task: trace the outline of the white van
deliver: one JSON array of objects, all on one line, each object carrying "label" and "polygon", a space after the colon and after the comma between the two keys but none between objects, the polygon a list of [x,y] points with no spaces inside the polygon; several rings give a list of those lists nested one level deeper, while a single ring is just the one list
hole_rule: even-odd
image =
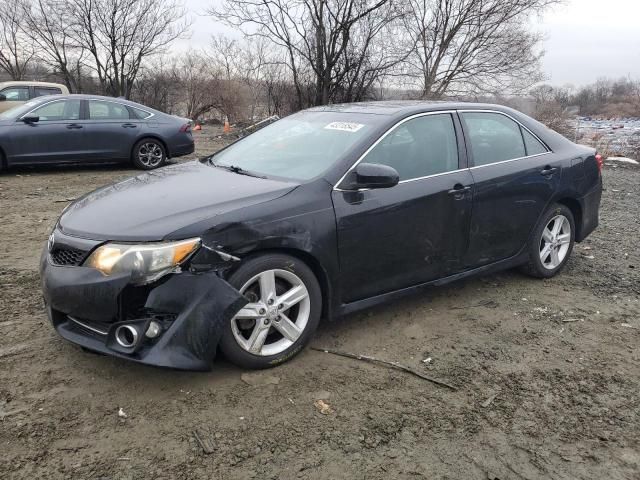
[{"label": "white van", "polygon": [[0,82],[0,113],[22,104],[34,98],[42,96],[60,94],[69,95],[67,87],[61,84],[43,82],[17,81],[10,81],[6,82]]}]

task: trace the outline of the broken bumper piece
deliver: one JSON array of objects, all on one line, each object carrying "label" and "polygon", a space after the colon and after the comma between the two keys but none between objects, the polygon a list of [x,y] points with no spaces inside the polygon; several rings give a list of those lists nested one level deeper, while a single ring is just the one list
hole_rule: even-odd
[{"label": "broken bumper piece", "polygon": [[169,275],[156,284],[142,288],[130,286],[128,275],[105,276],[96,270],[85,267],[62,267],[51,265],[44,254],[41,266],[43,289],[48,315],[56,331],[66,340],[93,351],[149,365],[187,370],[210,370],[223,327],[247,301],[238,292],[214,272],[195,274],[184,272]]}]

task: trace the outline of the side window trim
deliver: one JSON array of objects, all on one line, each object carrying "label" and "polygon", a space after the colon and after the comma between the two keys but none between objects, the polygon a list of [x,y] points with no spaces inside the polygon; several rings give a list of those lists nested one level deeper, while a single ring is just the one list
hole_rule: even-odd
[{"label": "side window trim", "polygon": [[[458,149],[459,169],[421,177],[402,180],[397,184],[401,184],[459,172],[463,170],[467,170],[468,167],[461,166],[463,156],[468,163],[466,152],[461,151],[459,145],[459,138],[456,121],[457,119],[457,110],[442,110],[440,111],[423,112],[406,117],[400,120],[391,126],[381,135],[377,139],[373,144],[369,146],[361,156],[351,165],[340,179],[336,183],[333,188],[334,191],[351,191],[345,190],[339,187],[350,173],[354,170],[371,151],[397,128],[406,122],[420,117],[432,115],[447,114],[451,116],[458,145]],[[367,189],[359,189],[362,190],[369,190]]]},{"label": "side window trim", "polygon": [[[465,122],[460,117],[460,121],[465,139],[465,145],[467,152],[468,164],[468,168],[473,169],[481,168],[536,157],[546,155],[553,153],[546,143],[533,132],[519,121],[507,113],[498,110],[484,109],[461,109],[457,110],[457,114],[472,113],[490,113],[503,115],[516,123],[519,127],[525,150],[525,156],[512,159],[498,161],[482,165],[475,165],[473,157],[473,153],[468,139],[469,135]],[[543,153],[532,155],[527,154],[526,142],[524,140],[523,130],[525,130],[531,134],[534,138],[538,140],[547,151]]]}]

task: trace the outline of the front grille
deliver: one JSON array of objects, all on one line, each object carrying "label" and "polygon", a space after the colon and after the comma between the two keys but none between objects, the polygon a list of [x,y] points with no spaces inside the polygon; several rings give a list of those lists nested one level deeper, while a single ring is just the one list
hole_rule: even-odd
[{"label": "front grille", "polygon": [[66,246],[55,246],[50,255],[51,260],[54,265],[63,266],[77,266],[81,264],[84,259],[86,252],[82,250]]}]

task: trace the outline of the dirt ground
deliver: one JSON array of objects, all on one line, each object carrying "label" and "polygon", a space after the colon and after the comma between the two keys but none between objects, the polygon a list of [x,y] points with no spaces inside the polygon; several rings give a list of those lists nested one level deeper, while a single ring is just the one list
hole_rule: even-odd
[{"label": "dirt ground", "polygon": [[[576,250],[562,275],[544,282],[510,272],[463,281],[321,326],[312,344],[397,361],[458,387],[456,392],[399,371],[308,349],[291,362],[272,370],[249,374],[219,360],[211,373],[186,373],[145,367],[83,351],[59,338],[48,324],[41,299],[37,263],[42,246],[67,200],[105,184],[137,173],[123,165],[13,170],[0,174],[0,479],[415,479],[639,479],[640,470],[640,167],[607,165],[600,228]],[[212,152],[223,143],[205,134],[198,134],[198,153]],[[325,416],[313,404],[320,398],[331,408]]]}]

